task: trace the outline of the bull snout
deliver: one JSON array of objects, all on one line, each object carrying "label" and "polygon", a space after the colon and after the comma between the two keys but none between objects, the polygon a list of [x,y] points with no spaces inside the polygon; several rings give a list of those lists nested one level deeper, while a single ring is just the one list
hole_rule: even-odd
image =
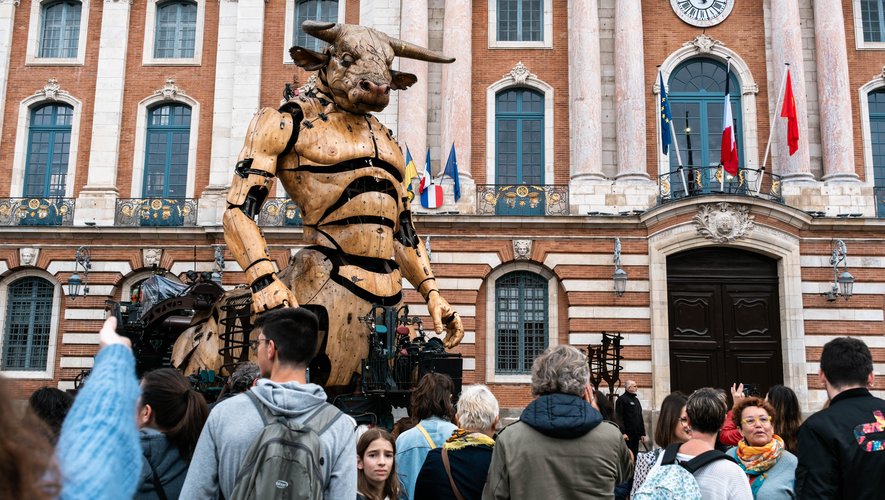
[{"label": "bull snout", "polygon": [[378,85],[371,81],[363,79],[359,83],[360,89],[366,92],[377,95],[385,95],[389,94],[390,90],[390,84],[384,84]]}]

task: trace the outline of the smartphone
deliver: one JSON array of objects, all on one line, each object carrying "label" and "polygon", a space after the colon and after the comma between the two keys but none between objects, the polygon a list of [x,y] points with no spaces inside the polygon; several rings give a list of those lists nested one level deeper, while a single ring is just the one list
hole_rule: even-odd
[{"label": "smartphone", "polygon": [[126,335],[125,326],[122,315],[122,310],[121,305],[119,302],[108,300],[106,303],[106,317],[114,316],[117,321],[116,329],[117,334],[124,336]]}]

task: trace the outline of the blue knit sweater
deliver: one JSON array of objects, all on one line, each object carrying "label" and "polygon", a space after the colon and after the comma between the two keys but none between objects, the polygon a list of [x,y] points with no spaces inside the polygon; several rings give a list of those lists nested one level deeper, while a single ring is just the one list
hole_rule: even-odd
[{"label": "blue knit sweater", "polygon": [[134,358],[131,350],[124,345],[114,344],[99,350],[90,376],[79,393],[65,420],[57,447],[57,457],[62,476],[61,500],[107,500],[131,499],[139,482],[142,463],[141,450],[136,423],[136,406],[140,391],[134,368]]}]

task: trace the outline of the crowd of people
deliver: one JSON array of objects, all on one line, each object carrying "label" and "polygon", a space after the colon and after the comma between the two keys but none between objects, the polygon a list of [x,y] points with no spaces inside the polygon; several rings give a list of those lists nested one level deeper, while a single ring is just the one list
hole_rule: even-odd
[{"label": "crowd of people", "polygon": [[730,402],[727,390],[705,387],[686,395],[675,391],[663,399],[654,428],[652,450],[639,452],[639,444],[649,444],[636,382],[629,379],[616,403],[592,387],[586,355],[572,346],[554,346],[534,360],[531,376],[532,400],[515,423],[501,426],[498,402],[489,387],[469,384],[457,395],[450,377],[435,373],[424,375],[411,395],[410,415],[395,424],[392,434],[382,427],[363,427],[329,403],[322,387],[307,382],[307,366],[319,349],[317,316],[302,308],[283,308],[260,315],[253,331],[257,362],[240,365],[212,408],[179,371],[158,369],[136,380],[129,340],[116,334],[113,317],[107,320],[100,333],[101,346],[91,375],[75,399],[60,390],[43,388],[31,395],[25,420],[10,401],[8,382],[0,379],[0,497],[14,499],[171,499],[310,498],[375,500],[443,499],[628,498],[779,499],[806,498],[880,498],[885,486],[885,402],[870,393],[874,378],[871,350],[860,340],[846,337],[830,341],[822,349],[819,378],[829,397],[826,406],[803,421],[799,401],[792,389],[777,384],[763,396],[745,394],[742,386],[732,386]]}]

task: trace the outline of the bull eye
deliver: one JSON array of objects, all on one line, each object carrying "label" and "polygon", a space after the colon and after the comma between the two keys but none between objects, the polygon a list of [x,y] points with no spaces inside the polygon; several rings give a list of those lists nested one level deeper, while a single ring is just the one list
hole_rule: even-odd
[{"label": "bull eye", "polygon": [[346,53],[340,57],[340,64],[346,68],[350,66],[355,62],[354,58],[350,54]]}]

